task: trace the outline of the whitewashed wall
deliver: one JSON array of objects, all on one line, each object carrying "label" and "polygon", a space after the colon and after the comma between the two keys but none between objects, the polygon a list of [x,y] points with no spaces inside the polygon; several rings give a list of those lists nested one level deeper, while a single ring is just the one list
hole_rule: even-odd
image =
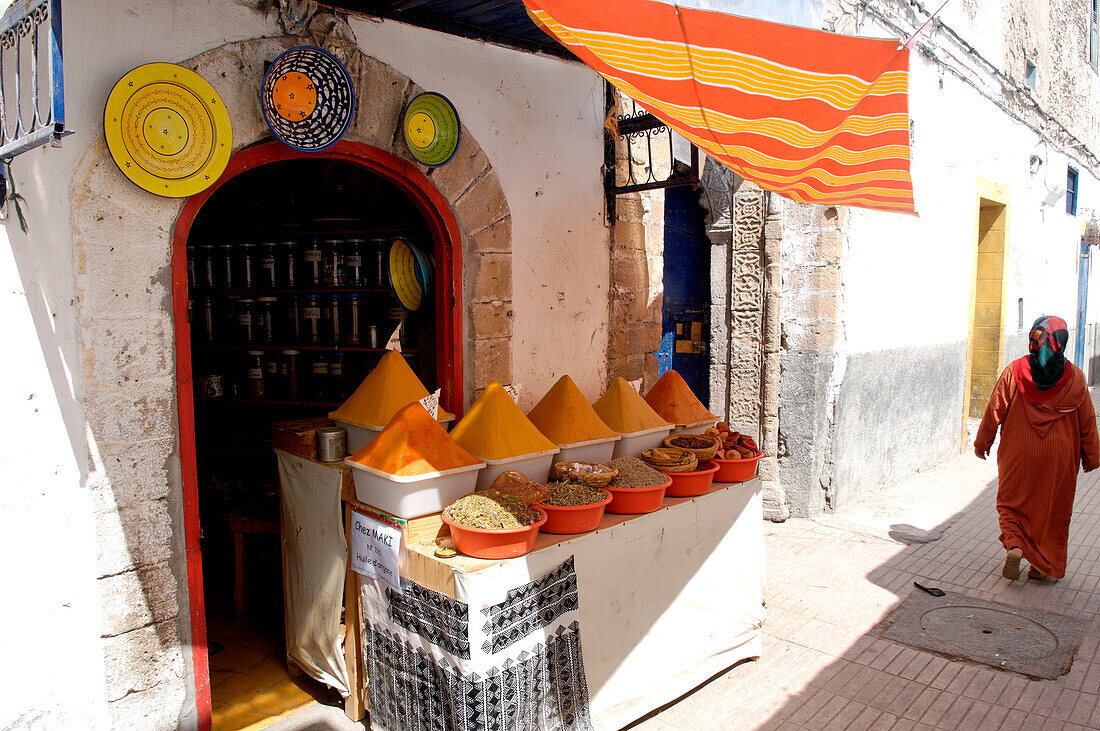
[{"label": "whitewashed wall", "polygon": [[[60,149],[41,149],[20,157],[11,166],[31,229],[25,236],[11,219],[0,226],[0,317],[5,324],[7,356],[1,360],[4,450],[0,450],[0,550],[4,551],[0,580],[18,600],[0,603],[1,654],[9,671],[0,704],[0,727],[185,729],[194,723],[183,547],[167,242],[178,204],[141,193],[110,168],[84,173],[94,189],[77,191],[80,204],[128,211],[117,224],[129,240],[147,235],[147,248],[114,252],[111,236],[76,243],[71,186],[79,164],[93,146],[102,146],[102,109],[113,83],[134,66],[153,61],[178,62],[231,41],[281,34],[275,23],[235,2],[219,0],[181,4],[165,0],[113,3],[67,0],[64,6],[68,127],[76,132]],[[354,23],[362,49],[426,87],[449,95],[499,176],[513,217],[514,373],[529,406],[560,373],[569,372],[590,396],[603,384],[607,333],[608,233],[602,222],[602,88],[595,75],[577,66],[386,23]],[[89,277],[86,257],[96,257],[95,277]],[[250,91],[259,79],[241,79]]]},{"label": "whitewashed wall", "polygon": [[604,222],[601,168],[603,159],[603,81],[585,66],[513,52],[396,23],[359,20],[351,24],[364,51],[402,72],[423,88],[447,94],[491,161],[505,191],[512,216],[513,340],[513,372],[522,408],[532,407],[561,375],[568,374],[593,401],[602,393],[606,375],[609,232]]}]

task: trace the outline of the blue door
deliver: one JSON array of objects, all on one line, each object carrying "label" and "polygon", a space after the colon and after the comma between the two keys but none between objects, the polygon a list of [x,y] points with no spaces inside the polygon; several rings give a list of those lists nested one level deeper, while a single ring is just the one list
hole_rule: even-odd
[{"label": "blue door", "polygon": [[710,244],[705,233],[705,211],[699,204],[699,193],[688,186],[665,189],[664,236],[664,294],[662,311],[663,333],[661,347],[657,354],[660,375],[670,369],[678,371],[698,398],[705,403],[709,402],[709,366]]},{"label": "blue door", "polygon": [[1073,361],[1080,368],[1084,368],[1084,358],[1088,293],[1088,281],[1090,265],[1090,248],[1082,237],[1080,246],[1078,294],[1077,302],[1075,347]]}]

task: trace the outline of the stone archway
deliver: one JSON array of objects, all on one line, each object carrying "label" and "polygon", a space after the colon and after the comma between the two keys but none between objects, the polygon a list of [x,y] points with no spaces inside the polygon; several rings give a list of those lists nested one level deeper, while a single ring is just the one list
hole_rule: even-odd
[{"label": "stone archway", "polygon": [[[197,547],[184,539],[193,527],[187,519],[181,461],[172,294],[172,236],[184,201],[154,196],[136,187],[119,172],[100,135],[87,149],[73,173],[71,186],[76,323],[80,373],[76,394],[83,408],[90,459],[86,483],[95,505],[100,552],[98,569],[106,667],[127,667],[126,674],[109,674],[107,698],[120,715],[138,696],[156,694],[160,712],[170,717],[209,703],[204,648],[194,647],[194,663],[188,661],[192,619],[201,623],[201,586],[189,585],[187,562],[197,557]],[[457,156],[445,167],[430,169],[412,162],[397,131],[399,117],[408,100],[422,91],[412,80],[370,57],[353,44],[339,41],[328,48],[346,63],[361,99],[346,140],[371,146],[412,163],[438,191],[457,222],[461,237],[463,320],[464,403],[494,379],[512,382],[511,215],[496,172],[472,135],[464,128]],[[182,62],[213,84],[230,111],[236,152],[271,137],[260,111],[258,89],[265,63],[305,39],[285,37],[235,41]]]}]

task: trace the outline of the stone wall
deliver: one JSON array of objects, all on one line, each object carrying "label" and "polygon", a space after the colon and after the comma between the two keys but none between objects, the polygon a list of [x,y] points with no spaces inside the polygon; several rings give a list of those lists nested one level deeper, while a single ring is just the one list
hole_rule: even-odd
[{"label": "stone wall", "polygon": [[[98,569],[106,691],[114,729],[165,729],[195,725],[190,645],[183,524],[170,266],[172,232],[182,202],[146,194],[121,175],[101,141],[90,146],[72,178],[76,304],[83,387],[80,397],[86,415],[91,465],[87,483],[95,497],[99,546]],[[493,378],[511,381],[511,221],[507,202],[492,166],[468,130],[463,130],[462,143],[454,163],[438,169],[419,168],[449,203],[463,234],[461,254],[467,315],[464,338],[467,398]],[[269,136],[251,80],[262,77],[264,63],[303,39],[283,37],[228,44],[183,63],[211,82],[231,112],[236,150]],[[347,137],[412,161],[394,132],[401,109],[420,89],[406,77],[367,56],[348,41],[329,47],[346,63],[366,104],[361,104]]]}]

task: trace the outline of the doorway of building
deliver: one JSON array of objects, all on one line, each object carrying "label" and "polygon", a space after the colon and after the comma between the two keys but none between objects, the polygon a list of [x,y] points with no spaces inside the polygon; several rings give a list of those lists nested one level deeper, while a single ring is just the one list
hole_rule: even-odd
[{"label": "doorway of building", "polygon": [[996,384],[1002,365],[1004,345],[1003,328],[1004,273],[1006,244],[1006,205],[982,198],[979,203],[976,262],[973,286],[974,295],[971,314],[969,387],[968,392],[968,417],[980,419]]},{"label": "doorway of building", "polygon": [[705,231],[705,211],[699,204],[699,193],[688,185],[665,189],[663,297],[662,312],[662,343],[657,355],[659,375],[670,369],[677,370],[702,403],[709,403],[709,362],[710,244]]},{"label": "doorway of building", "polygon": [[[347,396],[376,364],[399,323],[402,355],[429,390],[443,386],[443,406],[450,406],[462,387],[455,326],[460,299],[455,296],[457,263],[451,257],[456,228],[439,197],[418,172],[380,151],[346,142],[324,155],[306,155],[270,142],[237,154],[219,186],[189,200],[177,223],[173,264],[181,434],[197,696],[200,722],[210,717],[214,729],[240,729],[318,698],[340,704],[340,695],[288,669],[285,639],[277,472],[270,425],[283,420],[327,415]],[[436,285],[422,307],[410,312],[394,294],[389,277],[389,251],[396,239],[415,245],[426,255]]]}]

